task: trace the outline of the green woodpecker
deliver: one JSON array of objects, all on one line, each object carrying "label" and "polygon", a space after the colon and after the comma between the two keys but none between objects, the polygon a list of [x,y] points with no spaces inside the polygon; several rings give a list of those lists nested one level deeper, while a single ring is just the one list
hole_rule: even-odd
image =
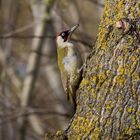
[{"label": "green woodpecker", "polygon": [[57,52],[58,66],[60,70],[62,82],[65,92],[66,92],[68,101],[76,108],[76,91],[78,87],[82,77],[82,72],[80,69],[82,66],[82,59],[78,50],[75,44],[70,41],[71,36],[74,31],[76,30],[79,25],[80,24],[75,25],[75,26],[68,30],[63,31],[58,35],[56,39],[57,45]]}]

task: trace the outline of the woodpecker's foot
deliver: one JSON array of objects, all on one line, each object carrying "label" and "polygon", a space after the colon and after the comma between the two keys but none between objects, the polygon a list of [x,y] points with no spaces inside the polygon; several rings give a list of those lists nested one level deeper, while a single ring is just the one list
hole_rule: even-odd
[{"label": "woodpecker's foot", "polygon": [[84,63],[81,67],[81,68],[77,70],[77,73],[80,73],[84,68],[85,66],[86,68],[86,63]]},{"label": "woodpecker's foot", "polygon": [[67,134],[70,127],[74,119],[74,117],[71,118],[73,119],[71,119],[69,124],[68,125],[68,126],[65,131],[66,133]]}]

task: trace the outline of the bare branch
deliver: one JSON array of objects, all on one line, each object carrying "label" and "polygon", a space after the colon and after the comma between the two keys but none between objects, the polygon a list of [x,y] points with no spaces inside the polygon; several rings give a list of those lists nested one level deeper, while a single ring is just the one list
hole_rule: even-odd
[{"label": "bare branch", "polygon": [[104,8],[105,5],[101,3],[100,4],[98,0],[87,0],[89,1],[103,8]]},{"label": "bare branch", "polygon": [[9,114],[4,114],[4,116],[0,116],[2,119],[0,123],[0,125],[4,123],[9,123],[10,121],[14,121],[19,118],[22,117],[27,117],[34,114],[39,115],[45,115],[49,116],[56,115],[58,116],[70,118],[72,116],[66,113],[51,111],[49,111],[45,109],[32,109],[30,108],[28,109],[27,110],[23,112],[24,111],[19,111],[21,112],[17,111]]}]

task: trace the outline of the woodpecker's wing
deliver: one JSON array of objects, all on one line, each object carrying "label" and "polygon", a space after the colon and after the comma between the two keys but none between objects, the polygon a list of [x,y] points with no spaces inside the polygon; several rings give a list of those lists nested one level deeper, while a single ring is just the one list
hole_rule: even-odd
[{"label": "woodpecker's wing", "polygon": [[71,79],[70,75],[71,74],[69,74],[65,71],[64,70],[62,74],[61,72],[61,77],[63,80],[62,81],[63,87],[67,97],[67,99],[74,107],[76,105],[75,100],[76,95],[75,94],[74,89],[72,84],[71,86],[70,79],[71,81],[70,77]]},{"label": "woodpecker's wing", "polygon": [[61,73],[65,72],[64,71],[64,68],[63,59],[67,54],[68,50],[67,46],[66,48],[57,48],[57,55],[58,59],[57,57],[58,65],[59,68]]}]

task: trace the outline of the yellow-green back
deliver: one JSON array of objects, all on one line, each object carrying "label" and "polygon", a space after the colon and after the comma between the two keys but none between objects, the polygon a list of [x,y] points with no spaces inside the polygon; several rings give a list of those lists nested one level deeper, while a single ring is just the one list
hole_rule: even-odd
[{"label": "yellow-green back", "polygon": [[64,72],[64,67],[63,60],[66,55],[67,57],[68,49],[69,48],[65,47],[63,48],[58,48],[57,51],[57,56],[58,66],[61,72]]}]

